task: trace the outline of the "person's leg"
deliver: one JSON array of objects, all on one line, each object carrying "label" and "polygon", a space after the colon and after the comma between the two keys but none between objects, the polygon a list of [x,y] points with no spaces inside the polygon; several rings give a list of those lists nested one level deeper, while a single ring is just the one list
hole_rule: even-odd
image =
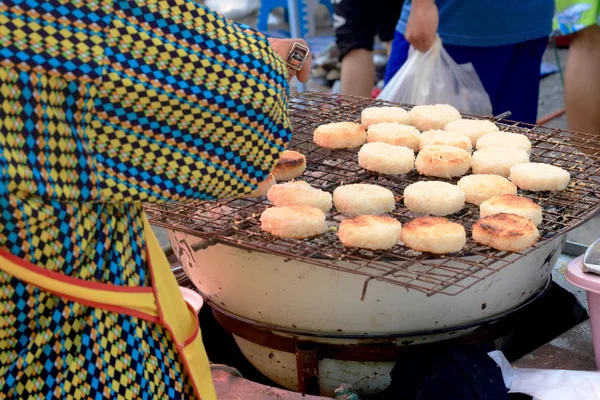
[{"label": "person's leg", "polygon": [[375,77],[375,69],[372,50],[368,50],[363,48],[356,48],[345,55],[341,64],[341,93],[347,95],[353,95],[366,97],[370,97],[374,85]]},{"label": "person's leg", "polygon": [[594,25],[575,33],[570,45],[565,77],[565,106],[569,129],[576,131],[595,134],[600,134],[600,26]]},{"label": "person's leg", "polygon": [[374,39],[376,32],[376,15],[371,4],[362,0],[341,0],[335,4],[334,25],[337,45],[340,52],[341,68],[341,94],[370,97],[375,78],[375,70],[372,53]]},{"label": "person's leg", "polygon": [[389,81],[402,66],[406,60],[408,56],[410,45],[406,40],[402,34],[396,31],[395,34],[394,39],[391,45],[391,49],[385,74],[384,83],[386,85]]},{"label": "person's leg", "polygon": [[543,55],[548,43],[548,37],[532,40],[514,45],[514,52],[507,69],[506,73],[502,79],[502,85],[496,99],[497,103],[504,108],[512,112],[511,119],[517,121],[535,124],[537,119],[540,79],[541,79],[540,68]]}]

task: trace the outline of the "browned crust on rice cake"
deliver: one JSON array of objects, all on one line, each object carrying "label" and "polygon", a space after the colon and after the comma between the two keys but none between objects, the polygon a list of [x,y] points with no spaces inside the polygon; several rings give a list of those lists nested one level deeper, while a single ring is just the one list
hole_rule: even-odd
[{"label": "browned crust on rice cake", "polygon": [[513,214],[499,213],[480,219],[473,227],[473,238],[477,242],[499,250],[510,251],[519,251],[532,246],[537,242],[539,236],[539,232],[532,221],[524,217]]}]

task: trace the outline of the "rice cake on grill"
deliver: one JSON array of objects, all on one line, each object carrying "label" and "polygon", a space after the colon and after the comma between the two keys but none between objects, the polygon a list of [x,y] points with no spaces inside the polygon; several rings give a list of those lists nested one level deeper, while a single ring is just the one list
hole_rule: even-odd
[{"label": "rice cake on grill", "polygon": [[315,129],[313,139],[315,144],[328,149],[348,149],[357,147],[365,143],[367,138],[365,130],[360,124],[349,122],[335,122],[332,123],[321,125]]},{"label": "rice cake on grill", "polygon": [[360,166],[370,171],[377,172],[382,174],[395,175],[405,174],[414,169],[414,162],[415,158],[413,150],[403,146],[395,146],[387,143],[377,142],[364,144],[358,153],[358,162]]},{"label": "rice cake on grill", "polygon": [[419,151],[419,142],[420,134],[419,130],[412,126],[395,123],[380,123],[369,126],[367,133],[367,140],[369,143],[374,142],[382,142],[397,146],[405,146],[415,151]]},{"label": "rice cake on grill", "polygon": [[479,175],[471,175],[461,178],[457,184],[458,188],[464,192],[466,197],[466,202],[473,204],[478,205],[492,197],[507,194],[515,195],[517,192],[517,187],[507,179],[498,175],[481,174]]},{"label": "rice cake on grill", "polygon": [[490,215],[501,213],[515,214],[530,219],[538,227],[542,222],[542,207],[537,204],[529,198],[508,194],[493,197],[480,204],[480,215],[482,218]]},{"label": "rice cake on grill", "polygon": [[303,239],[318,236],[327,231],[327,227],[325,221],[325,215],[322,210],[314,207],[302,206],[287,206],[283,207],[274,207],[265,209],[261,215],[261,229],[275,236],[286,238]]},{"label": "rice cake on grill", "polygon": [[471,154],[464,150],[452,146],[434,145],[430,145],[421,150],[417,156],[415,164],[416,168],[420,174],[433,177],[446,178],[461,176],[467,173],[471,165]]},{"label": "rice cake on grill", "polygon": [[381,250],[390,249],[394,247],[400,239],[401,227],[401,223],[393,218],[385,216],[364,215],[343,220],[340,225],[338,232],[338,236],[340,240],[345,247],[353,247],[374,250]]},{"label": "rice cake on grill", "polygon": [[401,241],[408,247],[417,251],[439,254],[445,254],[457,252],[462,250],[466,243],[466,233],[464,227],[457,223],[452,222],[445,218],[437,217],[419,217],[409,222],[404,225],[401,232]]},{"label": "rice cake on grill", "polygon": [[515,148],[523,150],[530,154],[532,146],[530,140],[525,136],[526,135],[506,132],[493,132],[482,136],[482,137],[477,140],[476,146],[477,150],[481,150],[487,147],[496,146]]},{"label": "rice cake on grill", "polygon": [[517,185],[520,189],[532,191],[558,191],[563,190],[568,186],[570,179],[570,173],[562,168],[548,164],[538,163],[523,163],[511,167],[510,172],[510,178],[513,183]]},{"label": "rice cake on grill", "polygon": [[333,197],[334,204],[337,210],[344,215],[352,217],[360,215],[378,215],[393,211],[395,208],[395,199],[393,193],[388,189],[377,185],[367,184],[352,184],[338,187],[334,190]]},{"label": "rice cake on grill", "polygon": [[529,155],[525,150],[507,147],[497,146],[492,146],[473,152],[471,167],[473,174],[490,174],[499,175],[506,178],[510,176],[510,171],[511,167],[518,164],[527,163],[530,161]]},{"label": "rice cake on grill", "polygon": [[465,194],[455,185],[446,182],[432,181],[424,181],[411,184],[406,187],[404,191],[404,204],[411,212],[419,214],[428,214],[436,216],[444,216],[455,213],[462,209],[465,204]]},{"label": "rice cake on grill", "polygon": [[363,110],[361,114],[361,122],[364,127],[368,127],[375,124],[389,122],[399,123],[407,125],[410,124],[410,117],[408,112],[404,109],[400,107],[370,107]]},{"label": "rice cake on grill", "polygon": [[476,242],[498,250],[517,252],[523,250],[536,244],[539,237],[539,232],[534,223],[530,220],[524,217],[513,214],[500,213],[488,216],[481,219],[473,226],[472,236]]},{"label": "rice cake on grill", "polygon": [[480,120],[462,119],[448,123],[443,129],[445,130],[467,135],[471,140],[472,146],[476,146],[477,140],[486,134],[499,131],[499,129],[493,122],[486,120]]},{"label": "rice cake on grill", "polygon": [[456,147],[468,152],[472,151],[471,139],[465,135],[449,131],[441,130],[430,130],[422,133],[420,137],[419,148],[421,150],[427,146],[434,145],[443,145]]},{"label": "rice cake on grill", "polygon": [[277,207],[286,206],[306,206],[315,207],[325,212],[329,211],[332,207],[332,195],[325,191],[314,188],[306,182],[302,181],[287,182],[289,183],[277,184],[270,188],[267,194],[267,198]]},{"label": "rice cake on grill", "polygon": [[411,124],[421,131],[426,131],[434,129],[442,129],[449,123],[458,120],[462,118],[457,109],[447,104],[438,104],[434,105],[422,105],[414,106],[409,113]]},{"label": "rice cake on grill", "polygon": [[273,175],[277,181],[289,181],[303,174],[306,168],[306,157],[297,151],[291,150],[284,150],[282,153],[273,171]]}]

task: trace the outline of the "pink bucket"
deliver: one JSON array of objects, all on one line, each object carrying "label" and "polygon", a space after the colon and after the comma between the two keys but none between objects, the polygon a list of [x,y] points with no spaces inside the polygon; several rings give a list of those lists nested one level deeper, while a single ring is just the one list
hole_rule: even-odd
[{"label": "pink bucket", "polygon": [[587,291],[588,305],[595,357],[597,369],[600,370],[600,275],[582,272],[584,256],[580,256],[569,263],[565,276],[568,282]]},{"label": "pink bucket", "polygon": [[203,299],[201,295],[197,292],[193,290],[184,287],[180,287],[181,292],[187,304],[189,304],[195,311],[198,315],[203,305]]}]

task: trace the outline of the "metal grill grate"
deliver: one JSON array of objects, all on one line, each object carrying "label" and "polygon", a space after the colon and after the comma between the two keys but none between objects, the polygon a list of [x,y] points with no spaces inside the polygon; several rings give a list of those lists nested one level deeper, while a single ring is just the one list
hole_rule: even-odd
[{"label": "metal grill grate", "polygon": [[[470,239],[461,253],[441,257],[416,252],[399,245],[390,251],[372,251],[343,248],[334,229],[317,238],[302,240],[276,238],[260,230],[260,214],[270,203],[265,199],[246,199],[215,202],[197,201],[182,204],[146,205],[152,224],[206,238],[204,245],[219,243],[279,255],[288,260],[293,259],[366,277],[365,290],[369,280],[374,279],[421,291],[429,295],[440,293],[456,295],[536,249],[531,248],[518,253],[501,252],[479,245]],[[544,220],[540,228],[541,238],[539,245],[580,225],[593,216],[600,208],[600,135],[585,134],[497,119],[500,130],[524,134],[530,138],[533,148],[530,161],[548,163],[561,167],[571,172],[572,181],[565,191],[548,193],[518,192],[540,204],[544,210]],[[338,121],[360,121],[360,112],[366,107],[391,104],[376,100],[320,93],[303,93],[290,98],[290,110],[294,131],[291,147],[307,156],[307,170],[301,178],[315,187],[332,192],[338,185],[353,183],[370,183],[385,186],[396,195],[397,209],[391,214],[404,224],[415,216],[403,206],[403,191],[406,186],[420,180],[433,180],[415,173],[399,176],[386,176],[366,171],[357,165],[357,150],[333,151],[316,146],[312,141],[313,131],[320,124]],[[448,218],[462,224],[470,237],[471,227],[479,217],[478,207],[468,203],[463,210]],[[327,217],[334,226],[342,217],[333,209]]]}]

